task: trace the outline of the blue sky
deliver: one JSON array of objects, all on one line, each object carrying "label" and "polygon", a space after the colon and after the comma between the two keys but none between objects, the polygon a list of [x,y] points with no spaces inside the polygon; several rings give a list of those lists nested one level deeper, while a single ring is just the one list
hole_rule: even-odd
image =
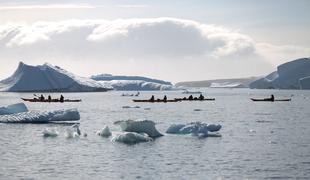
[{"label": "blue sky", "polygon": [[[0,78],[6,77],[9,72],[13,71],[18,62],[16,52],[20,52],[20,58],[31,64],[36,64],[44,61],[51,61],[50,63],[58,64],[78,74],[86,76],[96,73],[103,73],[145,75],[174,81],[185,80],[195,80],[230,77],[259,75],[269,72],[277,65],[295,58],[310,56],[310,0],[261,0],[257,1],[239,0],[219,0],[215,1],[209,0],[162,0],[152,1],[148,0],[78,1],[27,1],[0,1],[0,32],[8,32],[8,28],[15,29],[15,38],[6,34],[6,38],[2,38],[2,47],[0,33],[0,48],[4,53],[5,59],[0,57],[0,62],[11,61],[1,70]],[[175,39],[195,35],[192,30],[202,32],[209,37],[203,36],[199,37],[212,44],[215,36],[222,36],[214,42],[220,41],[224,47],[218,46],[216,52],[210,51],[207,46],[203,54],[188,54],[181,59],[190,59],[191,62],[218,69],[207,74],[203,69],[190,72],[182,76],[177,74],[173,77],[169,76],[168,68],[163,68],[160,73],[155,69],[150,68],[154,63],[161,67],[172,65],[177,65],[182,72],[186,71],[187,64],[180,60],[179,47],[170,50],[168,57],[166,51],[161,51],[167,42],[158,40],[156,46],[151,46],[143,51],[156,52],[156,56],[144,53],[138,54],[140,46],[133,44],[137,49],[129,49],[124,46],[119,51],[115,49],[107,55],[94,52],[85,58],[94,59],[89,66],[89,70],[93,66],[100,67],[95,72],[71,66],[72,62],[83,65],[82,61],[76,62],[73,54],[58,50],[57,46],[53,47],[55,54],[45,53],[34,53],[41,50],[37,40],[44,39],[48,42],[55,44],[52,30],[45,32],[37,31],[37,22],[53,22],[60,26],[72,19],[83,21],[83,29],[78,30],[85,33],[89,25],[84,20],[107,20],[109,25],[105,22],[94,23],[88,33],[92,38],[95,31],[100,27],[120,30],[116,27],[122,26],[121,31],[126,26],[127,40],[116,38],[112,41],[118,45],[136,43],[129,37],[132,31],[137,38],[150,38],[142,36],[151,31],[146,28],[149,22],[145,21],[141,23],[141,19],[148,19],[152,24],[152,34],[160,39],[168,33],[164,30],[178,23],[178,27],[170,29],[183,35]],[[243,47],[250,41],[253,54],[249,55],[249,50],[245,53],[243,48],[241,53],[228,56],[206,57],[206,53],[216,53],[229,45],[234,44],[229,51],[236,51],[235,47]],[[250,70],[244,73],[238,73],[239,70],[232,71],[226,67],[242,66],[250,69],[253,62],[260,64],[257,71]],[[187,20],[195,22],[190,33],[184,34],[184,26],[188,25]],[[201,41],[192,42],[194,47],[188,52],[197,52],[202,46],[198,46]],[[140,29],[131,29],[134,23],[133,18],[140,23]],[[133,61],[140,64],[140,68],[129,66]],[[119,23],[116,19],[124,19],[129,21]],[[118,68],[121,63],[130,68]],[[26,33],[33,30],[38,35]],[[141,59],[151,59],[153,64],[147,61]],[[176,19],[166,21],[166,17]],[[95,48],[104,47],[102,43]],[[119,52],[124,54],[123,58],[119,56]],[[19,39],[23,40],[18,43],[13,44]],[[126,53],[130,50],[137,53],[133,53]],[[42,23],[50,28],[50,24]],[[69,39],[63,35],[60,38]],[[229,71],[223,74],[222,70]],[[90,49],[95,47],[82,47]],[[80,22],[74,22],[75,26]],[[144,47],[150,45],[144,43]],[[12,37],[11,41],[6,40]],[[240,40],[240,44],[235,43]],[[73,50],[68,48],[68,52]],[[225,33],[221,29],[225,29]]]}]

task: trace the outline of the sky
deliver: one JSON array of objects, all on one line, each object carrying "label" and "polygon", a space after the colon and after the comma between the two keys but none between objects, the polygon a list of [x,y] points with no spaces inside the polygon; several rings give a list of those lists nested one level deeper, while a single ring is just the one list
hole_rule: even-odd
[{"label": "sky", "polygon": [[4,79],[12,74],[20,61],[33,65],[38,65],[47,62],[61,67],[78,75],[87,77],[92,75],[104,73],[119,75],[139,75],[166,80],[174,82],[223,78],[234,78],[266,75],[276,69],[277,65],[302,57],[310,57],[310,0],[262,0],[258,1],[238,0],[128,0],[54,1],[42,0],[4,1],[0,0],[0,79]]}]

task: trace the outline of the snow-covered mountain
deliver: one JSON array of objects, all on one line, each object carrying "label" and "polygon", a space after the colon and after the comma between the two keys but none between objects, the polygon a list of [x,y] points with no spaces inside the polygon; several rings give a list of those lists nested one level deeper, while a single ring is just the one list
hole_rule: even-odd
[{"label": "snow-covered mountain", "polygon": [[137,76],[114,76],[110,74],[103,74],[99,75],[91,76],[91,78],[103,84],[113,87],[114,90],[129,91],[144,91],[165,90],[169,90],[173,89],[173,86],[171,82],[169,82],[161,80],[153,79],[145,77]]},{"label": "snow-covered mountain", "polygon": [[36,66],[27,65],[22,62],[20,62],[18,67],[14,74],[8,78],[0,81],[0,91],[21,92],[43,91],[54,92],[84,92],[103,91],[107,91],[113,88],[109,86],[88,78],[79,77],[57,66],[54,66],[46,63],[42,65]]},{"label": "snow-covered mountain", "polygon": [[273,72],[265,77],[257,80],[253,82],[250,84],[250,88],[261,89],[310,89],[310,58],[302,58],[289,62],[285,63],[277,67],[277,71]]}]

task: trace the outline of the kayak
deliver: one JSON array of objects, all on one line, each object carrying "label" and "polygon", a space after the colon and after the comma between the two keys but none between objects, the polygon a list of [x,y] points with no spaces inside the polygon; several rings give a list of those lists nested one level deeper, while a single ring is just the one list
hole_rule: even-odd
[{"label": "kayak", "polygon": [[211,98],[199,99],[192,99],[192,100],[180,98],[175,98],[175,100],[182,101],[215,101],[215,98]]},{"label": "kayak", "polygon": [[163,103],[170,102],[178,102],[181,100],[174,100],[176,99],[172,100],[167,100],[165,101],[161,99],[155,100],[154,101],[148,100],[141,100],[133,99],[133,102],[149,102],[153,103],[158,102],[165,102]]},{"label": "kayak", "polygon": [[252,101],[264,101],[268,102],[279,101],[291,101],[291,99],[277,99],[273,100],[269,99],[259,99],[251,98]]},{"label": "kayak", "polygon": [[[22,98],[21,99],[28,102],[61,102],[59,99],[53,99],[49,101],[48,99],[42,100],[40,100],[36,98],[33,99],[32,97],[32,99]],[[62,102],[81,102],[83,100],[78,99],[80,100],[74,100],[66,99]]]}]

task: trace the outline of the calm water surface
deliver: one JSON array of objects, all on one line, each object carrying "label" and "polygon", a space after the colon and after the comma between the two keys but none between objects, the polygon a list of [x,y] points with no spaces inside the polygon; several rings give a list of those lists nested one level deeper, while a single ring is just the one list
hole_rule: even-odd
[{"label": "calm water surface", "polygon": [[[201,89],[207,96],[216,98],[216,102],[199,102],[157,103],[145,103],[139,104],[131,102],[132,97],[121,97],[122,92],[92,93],[67,93],[64,97],[83,99],[81,103],[48,104],[44,103],[25,103],[30,110],[50,110],[66,108],[78,108],[81,114],[80,127],[82,131],[87,133],[89,137],[76,139],[66,139],[63,134],[67,125],[61,124],[0,124],[0,179],[310,179],[310,91],[302,91],[256,90],[242,89]],[[118,143],[113,143],[109,140],[95,135],[96,131],[107,125],[115,132],[120,129],[112,123],[119,120],[136,119],[150,119],[157,123],[157,129],[163,133],[172,123],[186,123],[194,121],[199,121],[209,123],[219,123],[223,125],[221,132],[222,137],[200,139],[191,136],[166,134],[152,142],[139,144],[130,146]],[[32,94],[20,93],[0,93],[0,106],[20,102],[19,97],[32,97]],[[292,97],[292,102],[250,102],[249,97],[268,97],[272,92],[278,98]],[[153,94],[161,99],[165,93],[170,98],[183,96],[180,91],[173,92],[142,92],[140,98],[148,98]],[[61,134],[55,138],[43,138],[41,132],[45,127],[57,127]],[[125,105],[133,106],[140,105],[140,109],[122,109]],[[199,108],[203,111],[192,111]],[[145,111],[144,108],[152,108]]]}]

